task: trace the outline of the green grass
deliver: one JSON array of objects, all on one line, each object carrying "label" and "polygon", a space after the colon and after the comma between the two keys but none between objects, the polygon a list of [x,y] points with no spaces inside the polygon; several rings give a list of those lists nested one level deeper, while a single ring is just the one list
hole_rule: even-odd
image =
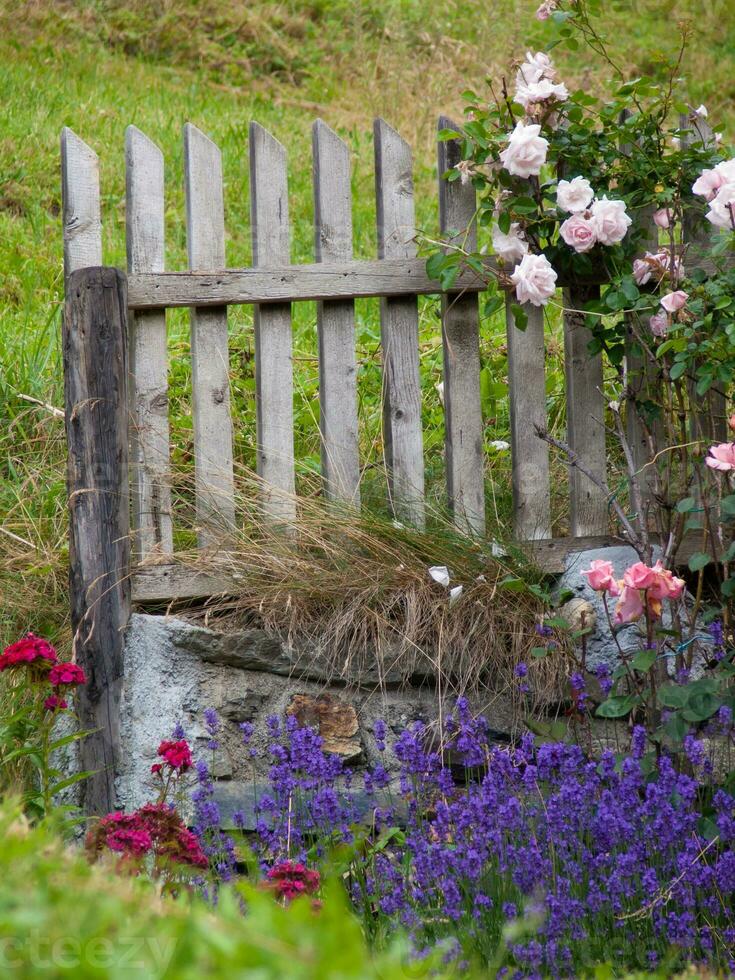
[{"label": "green grass", "polygon": [[[65,525],[63,425],[47,410],[18,397],[23,394],[57,407],[63,402],[58,330],[62,285],[58,138],[62,126],[69,125],[101,155],[105,262],[124,265],[124,129],[132,122],[162,146],[167,168],[167,267],[185,268],[181,135],[183,123],[191,120],[220,144],[224,159],[228,263],[245,266],[250,260],[247,157],[247,123],[255,118],[288,147],[293,261],[309,261],[313,253],[310,125],[318,114],[352,146],[355,255],[366,257],[376,254],[371,129],[373,116],[382,114],[415,148],[418,225],[431,234],[436,230],[435,124],[439,112],[460,113],[462,88],[481,86],[486,72],[497,75],[527,48],[541,46],[549,34],[533,17],[534,1],[467,2],[307,0],[283,3],[201,0],[44,2],[0,0],[0,401],[0,584],[4,599],[0,613],[0,641],[28,626],[62,634],[65,617]],[[658,74],[662,59],[675,50],[677,19],[694,18],[695,31],[684,82],[694,103],[706,102],[718,129],[735,122],[735,52],[732,39],[735,10],[727,0],[647,0],[612,5],[607,28],[613,50],[634,74]],[[357,302],[362,452],[375,477],[367,495],[379,499],[381,474],[379,315],[376,301]],[[301,476],[314,473],[319,455],[315,409],[318,377],[313,303],[295,307],[296,445]],[[442,378],[438,304],[428,299],[420,305],[426,451],[432,498],[441,507],[443,418],[436,385]],[[252,465],[255,441],[252,312],[242,306],[231,311],[231,365],[239,463]],[[187,465],[191,424],[187,317],[181,311],[170,315],[172,418],[176,465]],[[498,316],[482,325],[482,359],[496,381],[504,380],[504,326]],[[601,72],[590,54],[559,54],[560,74],[566,80],[599,89]],[[502,526],[509,508],[508,463],[488,455],[488,466],[496,475],[489,511]],[[549,399],[559,406],[563,388],[557,325],[553,312],[549,324]],[[507,437],[507,403],[488,406],[487,441]],[[560,515],[565,491],[562,468],[554,484]]]}]

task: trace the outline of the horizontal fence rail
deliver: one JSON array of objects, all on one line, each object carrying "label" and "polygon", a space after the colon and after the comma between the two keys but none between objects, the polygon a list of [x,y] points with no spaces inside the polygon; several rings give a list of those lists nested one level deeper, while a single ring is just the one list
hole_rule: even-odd
[{"label": "horizontal fence rail", "polygon": [[[166,309],[190,308],[196,518],[200,549],[225,548],[237,524],[235,493],[227,307],[247,303],[255,307],[256,453],[263,516],[275,526],[287,529],[296,517],[291,302],[317,301],[321,464],[325,498],[359,508],[362,470],[358,442],[358,382],[356,361],[354,300],[379,296],[383,381],[383,436],[387,497],[397,520],[421,528],[426,522],[418,312],[418,295],[441,294],[447,500],[458,528],[476,537],[485,534],[484,429],[480,397],[479,293],[484,289],[484,276],[465,268],[448,292],[427,275],[425,261],[417,256],[411,149],[384,120],[376,120],[374,131],[378,258],[353,259],[350,148],[320,119],[312,127],[315,262],[291,265],[286,149],[256,122],[249,129],[250,191],[253,267],[226,268],[222,158],[216,143],[190,123],[183,128],[188,271],[168,271],[165,266],[165,211],[164,158],[159,148],[135,126],[128,127],[125,140],[129,378],[129,455],[133,553],[138,562],[132,595],[142,601],[214,594],[234,587],[226,575],[195,575],[172,564],[175,519],[171,491]],[[570,538],[552,540],[549,446],[535,434],[546,425],[544,310],[526,306],[527,329],[517,330],[510,296],[506,306],[514,529],[517,540],[532,543],[540,563],[554,570],[577,541],[602,543],[609,532],[607,499],[578,469],[570,473]],[[558,283],[566,289],[564,322],[567,441],[598,479],[605,480],[606,463],[601,357],[587,354],[588,331],[581,312],[601,282]],[[68,127],[61,135],[65,283],[76,270],[103,264],[98,156]],[[438,142],[439,224],[445,237],[465,230],[474,217],[476,203],[473,185],[442,178],[461,159],[459,142]],[[462,235],[457,243],[472,249],[475,241]],[[456,128],[450,119],[441,118],[439,129]],[[494,259],[486,258],[487,273],[497,270]]]}]

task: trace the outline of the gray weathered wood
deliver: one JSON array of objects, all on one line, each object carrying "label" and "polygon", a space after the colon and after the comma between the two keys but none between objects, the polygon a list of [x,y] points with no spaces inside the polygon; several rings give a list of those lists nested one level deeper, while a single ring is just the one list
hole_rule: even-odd
[{"label": "gray weathered wood", "polygon": [[116,809],[115,774],[120,758],[119,708],[123,675],[123,633],[130,614],[130,539],[129,532],[127,311],[124,274],[113,268],[92,267],[73,272],[68,278],[63,326],[63,350],[67,445],[67,477],[70,524],[70,586],[74,657],[87,674],[87,683],[79,689],[75,700],[82,728],[91,731],[80,743],[81,768],[94,774],[81,784],[85,812],[98,815]]},{"label": "gray weathered wood", "polygon": [[[292,335],[290,302],[256,307],[255,315],[257,443],[257,471],[264,482],[263,507],[266,516],[280,522],[291,523],[295,516],[295,469],[294,464]],[[288,264],[290,256],[290,243],[286,156],[285,148],[257,123],[251,123],[249,135],[250,184],[253,263],[255,267]]]},{"label": "gray weathered wood", "polygon": [[[444,387],[447,479],[449,501],[457,526],[474,534],[483,535],[485,527],[483,428],[480,397],[479,311],[477,294],[460,294],[455,297],[442,297],[442,327],[444,358]],[[475,191],[471,184],[464,185],[459,181],[449,182],[443,179],[443,174],[454,167],[461,158],[460,142],[454,140],[438,142],[440,227],[443,234],[456,233],[456,243],[469,251],[476,247],[476,230],[473,224],[476,207]],[[438,129],[457,128],[451,119],[440,117]]]},{"label": "gray weathered wood", "polygon": [[514,534],[518,540],[542,539],[551,537],[549,445],[537,436],[535,427],[547,428],[545,369],[544,321],[543,308],[526,304],[525,309],[528,319],[525,330],[516,329],[511,297],[506,299],[506,312],[513,496]]},{"label": "gray weathered wood", "polygon": [[101,219],[99,179],[99,161],[96,153],[70,129],[66,127],[61,132],[62,202],[64,269],[65,278],[77,269],[102,265]]},{"label": "gray weathered wood", "polygon": [[[270,264],[268,269],[234,269],[208,273],[171,273],[130,275],[128,287],[130,308],[147,309],[198,306],[202,307],[241,304],[283,305],[292,301],[366,298],[371,297],[409,297],[443,292],[440,284],[426,275],[426,262],[422,259],[386,259],[382,260],[358,260],[286,266],[279,263]],[[486,283],[472,269],[462,271],[450,293],[480,291],[486,289]],[[487,259],[488,268],[494,268],[493,259]]]},{"label": "gray weathered wood", "polygon": [[[606,454],[604,420],[605,408],[602,361],[601,355],[589,355],[587,348],[592,335],[585,325],[584,305],[597,294],[597,287],[571,287],[564,290],[564,328],[567,411],[567,441],[589,470],[602,480],[606,480]],[[609,525],[607,496],[574,466],[570,470],[570,528],[572,536],[579,537],[606,533]]]},{"label": "gray weathered wood", "polygon": [[[131,377],[131,480],[133,527],[133,542],[136,554],[142,558],[155,554],[170,554],[173,550],[170,483],[166,319],[164,310],[130,312],[129,321],[129,346]],[[161,272],[164,268],[164,165],[161,150],[133,125],[126,132],[126,229],[128,272]]]},{"label": "gray weathered wood", "polygon": [[[357,375],[354,320],[354,300],[338,300],[318,304],[320,432],[322,443],[322,474],[326,497],[360,506],[360,474],[357,405]],[[315,219],[315,256],[318,263],[324,260],[350,260],[352,256],[352,233],[350,155],[346,145],[322,120],[316,120],[312,130]]]},{"label": "gray weathered wood", "polygon": [[[383,362],[383,438],[391,505],[397,519],[421,528],[425,525],[423,442],[419,364],[418,311],[415,295],[404,298],[383,298],[381,305],[381,339]],[[414,259],[416,254],[411,147],[383,120],[378,118],[374,124],[375,166],[378,253],[380,259]]]},{"label": "gray weathered wood", "polygon": [[[235,514],[232,435],[229,384],[229,362],[226,308],[197,308],[191,311],[191,343],[196,505],[199,545],[203,547],[216,545],[235,526]],[[211,272],[225,267],[225,235],[221,156],[218,147],[204,134],[191,124],[184,126],[184,156],[188,255],[190,270]]]}]

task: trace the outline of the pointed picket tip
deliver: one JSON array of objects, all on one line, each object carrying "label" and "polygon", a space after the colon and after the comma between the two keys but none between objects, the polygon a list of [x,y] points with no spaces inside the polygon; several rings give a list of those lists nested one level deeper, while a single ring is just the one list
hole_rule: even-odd
[{"label": "pointed picket tip", "polygon": [[213,167],[215,174],[219,173],[221,166],[221,151],[217,144],[208,136],[193,124],[187,122],[183,129],[185,167],[191,167],[195,164],[202,168]]},{"label": "pointed picket tip", "polygon": [[410,146],[397,130],[381,117],[374,118],[373,129],[374,139],[376,146],[381,145],[389,145],[400,146],[411,152]]},{"label": "pointed picket tip", "polygon": [[138,156],[143,154],[145,158],[153,158],[163,161],[163,154],[161,149],[155,142],[136,126],[131,124],[125,129],[125,142],[126,154]]},{"label": "pointed picket tip", "polygon": [[98,154],[69,127],[63,127],[61,133],[61,143],[62,159],[69,158],[73,155],[80,159],[86,159],[90,161],[98,162]]},{"label": "pointed picket tip", "polygon": [[285,159],[286,154],[286,150],[282,143],[277,140],[268,130],[255,121],[251,121],[249,128],[249,142],[251,150],[251,154],[256,151],[269,152],[277,154]]},{"label": "pointed picket tip", "polygon": [[332,129],[321,119],[317,118],[313,124],[312,131],[313,145],[321,150],[334,147],[341,152],[343,151],[349,153],[349,148],[346,142]]}]

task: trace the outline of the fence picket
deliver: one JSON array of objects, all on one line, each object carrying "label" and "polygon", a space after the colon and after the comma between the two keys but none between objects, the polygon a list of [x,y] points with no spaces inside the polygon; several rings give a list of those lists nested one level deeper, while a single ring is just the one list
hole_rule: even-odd
[{"label": "fence picket", "polygon": [[[295,518],[295,484],[293,418],[293,385],[291,303],[275,303],[255,307],[257,446],[257,470],[264,483],[263,509],[266,516],[280,522],[288,523]],[[268,132],[253,121],[249,132],[251,218],[253,266],[284,265],[290,261],[290,243],[286,157],[285,148]]]},{"label": "fence picket", "polygon": [[99,179],[99,162],[97,154],[70,129],[66,126],[61,133],[62,205],[64,268],[65,278],[77,269],[102,265],[101,215]]},{"label": "fence picket", "polygon": [[[442,296],[442,319],[447,482],[449,503],[459,528],[481,536],[485,529],[483,430],[480,395],[479,312],[477,294],[460,294],[455,297]],[[458,233],[457,243],[470,250],[476,246],[476,232],[472,224],[476,208],[476,194],[471,184],[464,185],[459,181],[447,182],[442,176],[462,159],[459,140],[438,141],[438,158],[440,225],[442,233]],[[440,116],[439,129],[458,129],[452,120]]]},{"label": "fence picket", "polygon": [[[140,558],[173,552],[169,452],[166,310],[129,312],[129,349],[131,380],[131,448],[130,455],[134,548]],[[164,271],[164,162],[160,149],[134,126],[128,126],[125,139],[126,175],[126,236],[128,273]]]},{"label": "fence picket", "polygon": [[[226,307],[191,309],[191,344],[195,461],[196,505],[199,545],[205,547],[216,544],[224,532],[235,525],[233,458],[229,387],[229,362]],[[225,268],[224,209],[220,149],[203,133],[190,123],[184,126],[184,155],[188,254],[190,269],[207,271]]]},{"label": "fence picket", "polygon": [[[590,339],[590,331],[585,325],[584,304],[597,295],[598,287],[575,286],[564,290],[564,324],[567,430],[567,442],[589,471],[602,481],[606,480],[606,454],[604,420],[605,404],[603,390],[603,371],[601,354],[589,355],[587,348]],[[608,529],[608,505],[606,494],[575,467],[570,467],[570,534],[576,537],[605,534]]]},{"label": "fence picket", "polygon": [[545,428],[547,423],[545,371],[544,316],[542,308],[526,304],[524,310],[528,318],[527,326],[523,331],[516,329],[511,297],[506,298],[506,313],[513,497],[513,520],[515,536],[521,541],[537,540],[551,537],[549,445],[536,435],[536,425]]},{"label": "fence picket", "polygon": [[[317,324],[319,343],[319,375],[320,427],[322,443],[322,472],[326,496],[360,506],[360,474],[357,407],[357,378],[354,319],[354,300],[321,301],[317,308]],[[312,131],[315,215],[315,257],[317,262],[352,259],[352,234],[350,157],[348,147],[322,120],[316,120]]]},{"label": "fence picket", "polygon": [[[421,412],[421,388],[419,367],[418,307],[416,296],[405,298],[381,298],[381,340],[383,359],[383,439],[391,504],[397,518],[422,529],[425,525],[423,438]],[[375,174],[378,247],[379,258],[412,258],[416,256],[414,206],[411,149],[399,134],[381,118],[374,121]]]}]

